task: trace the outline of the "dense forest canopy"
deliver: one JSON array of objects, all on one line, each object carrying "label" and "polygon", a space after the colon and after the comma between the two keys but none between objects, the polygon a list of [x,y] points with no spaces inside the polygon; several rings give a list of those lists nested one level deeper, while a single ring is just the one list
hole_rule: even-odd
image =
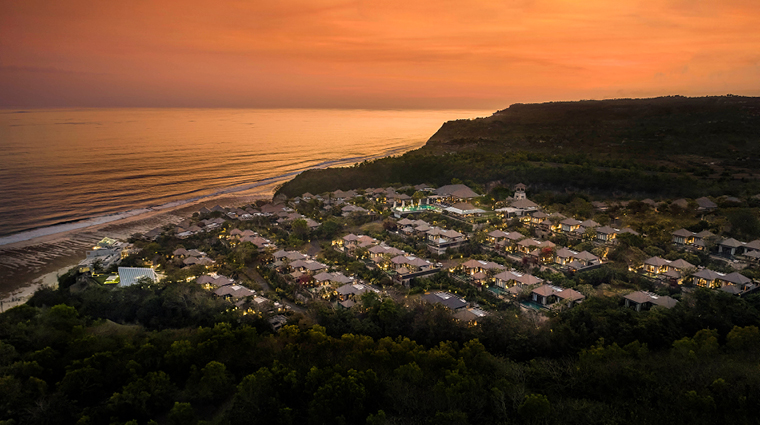
[{"label": "dense forest canopy", "polygon": [[[760,300],[756,295],[746,300],[701,289],[671,310],[639,312],[620,307],[618,299],[595,298],[540,323],[514,309],[496,314],[474,327],[456,321],[440,306],[407,307],[371,296],[362,298],[362,309],[347,311],[315,306],[316,325],[295,317],[277,334],[255,317],[239,317],[193,296],[200,288],[190,283],[170,282],[112,289],[92,288],[71,293],[67,288],[41,291],[27,304],[0,314],[0,415],[4,424],[140,424],[144,423],[293,424],[360,424],[650,423],[753,423],[759,405],[756,394],[760,381],[756,360],[760,354]],[[204,326],[192,324],[202,315]]]}]

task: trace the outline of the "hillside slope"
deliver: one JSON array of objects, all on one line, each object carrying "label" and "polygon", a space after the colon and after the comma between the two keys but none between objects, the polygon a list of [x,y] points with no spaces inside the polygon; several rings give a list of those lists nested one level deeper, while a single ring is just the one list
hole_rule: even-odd
[{"label": "hillside slope", "polygon": [[417,183],[446,184],[453,178],[479,183],[528,181],[550,190],[574,190],[649,196],[689,196],[693,194],[755,193],[760,170],[760,98],[732,96],[692,98],[675,96],[649,99],[629,99],[531,104],[516,104],[485,118],[447,122],[419,149],[399,157],[382,159],[348,168],[309,170],[284,185],[278,192],[293,196],[307,191],[318,193],[330,190]]},{"label": "hillside slope", "polygon": [[657,159],[664,155],[693,155],[723,158],[734,156],[738,153],[753,156],[760,154],[760,98],[732,96],[690,98],[675,96],[647,99],[630,99],[532,104],[515,104],[486,118],[446,122],[431,138],[423,150],[434,153],[468,150],[486,147],[500,151],[515,150],[569,154],[573,152],[600,155],[635,157],[640,160]]}]

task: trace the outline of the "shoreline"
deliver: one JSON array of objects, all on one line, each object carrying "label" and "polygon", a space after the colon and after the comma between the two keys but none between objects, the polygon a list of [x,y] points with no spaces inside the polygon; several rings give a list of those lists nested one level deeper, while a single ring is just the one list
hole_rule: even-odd
[{"label": "shoreline", "polygon": [[135,233],[143,233],[158,227],[178,223],[204,207],[210,208],[217,204],[228,207],[247,205],[262,199],[271,199],[272,191],[268,194],[232,195],[228,194],[213,198],[207,198],[194,202],[160,210],[154,210],[146,213],[92,226],[85,228],[75,229],[0,246],[0,301],[3,311],[24,303],[42,286],[57,286],[57,277],[79,264],[91,247],[105,236],[125,240]]}]

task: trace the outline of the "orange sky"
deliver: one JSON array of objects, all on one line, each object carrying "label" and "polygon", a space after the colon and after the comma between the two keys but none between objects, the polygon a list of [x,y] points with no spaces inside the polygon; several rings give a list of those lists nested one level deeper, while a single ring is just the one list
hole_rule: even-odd
[{"label": "orange sky", "polygon": [[0,5],[0,106],[167,106],[421,108],[502,108],[516,102],[636,97],[678,94],[695,96],[721,94],[760,95],[760,0],[544,0],[464,1],[434,0],[316,1],[304,0],[271,1],[141,0],[108,1],[66,0],[1,0]]}]

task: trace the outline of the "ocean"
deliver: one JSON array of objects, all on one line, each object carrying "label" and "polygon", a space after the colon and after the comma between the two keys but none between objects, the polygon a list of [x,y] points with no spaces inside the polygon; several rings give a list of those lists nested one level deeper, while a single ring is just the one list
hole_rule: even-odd
[{"label": "ocean", "polygon": [[224,194],[270,196],[278,185],[307,169],[349,165],[369,159],[401,154],[421,146],[447,120],[490,116],[490,111],[415,110],[203,109],[58,109],[0,110],[0,246],[75,229],[80,229]]}]

